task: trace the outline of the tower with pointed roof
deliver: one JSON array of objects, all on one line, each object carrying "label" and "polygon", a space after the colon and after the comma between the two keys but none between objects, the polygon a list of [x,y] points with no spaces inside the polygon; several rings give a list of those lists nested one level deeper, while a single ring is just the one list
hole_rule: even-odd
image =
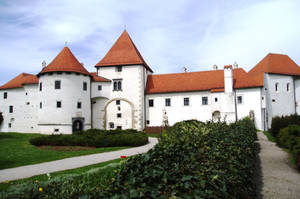
[{"label": "tower with pointed roof", "polygon": [[[97,103],[103,103],[104,109],[103,122],[104,128],[108,129],[121,128],[125,129],[132,128],[140,130],[144,129],[145,125],[145,96],[144,92],[146,87],[147,76],[153,72],[143,58],[126,30],[124,30],[120,37],[116,41],[108,52],[95,66],[98,74],[112,80],[112,83],[110,87],[111,94],[109,99],[98,100]],[[94,113],[100,110],[93,110]]]},{"label": "tower with pointed roof", "polygon": [[38,125],[41,133],[71,133],[77,130],[87,129],[91,128],[91,104],[90,100],[91,92],[90,85],[91,87],[91,75],[76,58],[67,46],[62,49],[62,50],[53,60],[52,62],[42,69],[38,75],[39,79],[38,92],[39,99],[38,120]]}]

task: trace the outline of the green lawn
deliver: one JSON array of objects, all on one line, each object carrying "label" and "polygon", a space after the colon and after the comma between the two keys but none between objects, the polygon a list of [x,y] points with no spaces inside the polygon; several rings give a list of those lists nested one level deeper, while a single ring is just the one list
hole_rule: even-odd
[{"label": "green lawn", "polygon": [[40,136],[40,134],[35,134],[13,133],[0,133],[0,169],[10,168],[32,164],[40,163],[50,161],[71,157],[91,154],[119,150],[128,148],[130,147],[110,147],[93,149],[89,150],[73,151],[59,151],[40,149],[29,143],[30,138]]},{"label": "green lawn", "polygon": [[[120,162],[120,159],[117,159],[113,160],[91,165],[79,168],[62,171],[50,173],[50,179],[65,176],[81,175],[94,170],[95,169],[103,168],[109,165],[114,165],[116,164],[118,166]],[[28,178],[13,181],[3,182],[5,183],[0,183],[0,192],[3,191],[7,190],[9,188],[19,184],[28,183],[45,181],[49,180],[49,177],[45,174],[41,174],[43,175],[39,175]],[[104,172],[110,172],[116,167],[110,167],[104,170],[102,171]]]}]

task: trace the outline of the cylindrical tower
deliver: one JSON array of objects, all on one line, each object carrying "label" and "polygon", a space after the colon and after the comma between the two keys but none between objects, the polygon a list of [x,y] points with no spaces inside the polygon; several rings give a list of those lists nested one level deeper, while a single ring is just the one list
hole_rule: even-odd
[{"label": "cylindrical tower", "polygon": [[58,54],[54,60],[38,74],[39,78],[39,99],[40,105],[38,115],[38,124],[40,132],[45,134],[56,133],[67,133],[69,134],[75,131],[87,129],[91,128],[91,88],[90,90],[91,82],[91,75],[75,57],[68,47],[64,47],[62,51]]}]

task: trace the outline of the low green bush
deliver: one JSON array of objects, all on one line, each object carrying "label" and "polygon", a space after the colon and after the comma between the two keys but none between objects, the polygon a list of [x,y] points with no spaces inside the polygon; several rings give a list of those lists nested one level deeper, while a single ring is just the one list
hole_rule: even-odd
[{"label": "low green bush", "polygon": [[131,129],[127,130],[110,130],[110,131],[94,129],[90,129],[90,130],[78,132],[78,133],[70,135],[65,135],[61,134],[57,135],[51,134],[53,135],[45,135],[37,137],[30,139],[30,143],[36,146],[48,145],[53,146],[89,146],[100,147],[123,146],[140,146],[148,143],[148,135],[144,132],[139,132],[135,130]]},{"label": "low green bush", "polygon": [[293,124],[296,125],[300,125],[300,116],[295,114],[296,115],[282,116],[277,116],[273,118],[272,119],[271,127],[270,132],[276,139],[280,130]]},{"label": "low green bush", "polygon": [[292,154],[294,158],[295,162],[295,164],[298,170],[300,171],[300,137],[298,137],[297,139],[296,137],[296,142],[292,149]]}]

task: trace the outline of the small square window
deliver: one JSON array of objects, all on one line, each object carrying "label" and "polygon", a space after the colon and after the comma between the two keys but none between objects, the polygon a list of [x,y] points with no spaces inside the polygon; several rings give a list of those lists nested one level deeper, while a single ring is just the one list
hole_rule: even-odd
[{"label": "small square window", "polygon": [[87,91],[87,82],[83,82],[83,90],[86,91]]},{"label": "small square window", "polygon": [[117,113],[117,118],[121,118],[122,116],[122,114],[121,113]]},{"label": "small square window", "polygon": [[117,66],[116,69],[117,72],[121,72],[122,70],[122,66]]},{"label": "small square window", "polygon": [[119,105],[118,107],[118,111],[122,110],[121,109]]},{"label": "small square window", "polygon": [[243,102],[242,96],[237,96],[237,102],[238,104],[242,104]]},{"label": "small square window", "polygon": [[101,91],[102,89],[102,85],[98,85],[98,91]]},{"label": "small square window", "polygon": [[147,119],[146,124],[149,125],[150,123],[149,119],[148,121]]},{"label": "small square window", "polygon": [[57,101],[57,105],[56,106],[57,108],[61,108],[62,106],[62,105],[61,101]]},{"label": "small square window", "polygon": [[154,105],[154,100],[153,99],[149,99],[148,104],[149,102],[149,107],[153,107]]},{"label": "small square window", "polygon": [[189,98],[184,98],[184,106],[189,106]]},{"label": "small square window", "polygon": [[165,101],[165,106],[171,106],[171,99],[170,98],[166,98]]},{"label": "small square window", "polygon": [[12,126],[12,124],[10,122],[8,125],[8,128],[11,128]]},{"label": "small square window", "polygon": [[81,102],[77,102],[77,108],[80,109],[81,109],[82,103]]},{"label": "small square window", "polygon": [[116,105],[120,105],[120,100],[116,100]]},{"label": "small square window", "polygon": [[30,102],[27,102],[26,105],[30,105]]},{"label": "small square window", "polygon": [[216,102],[218,102],[218,98],[216,96],[215,101]]},{"label": "small square window", "polygon": [[208,105],[208,97],[202,97],[202,105]]},{"label": "small square window", "polygon": [[272,99],[272,102],[276,102],[276,100],[274,99]]},{"label": "small square window", "polygon": [[5,99],[7,99],[7,92],[4,92],[3,97]]},{"label": "small square window", "polygon": [[59,80],[55,80],[55,89],[61,89],[61,81]]},{"label": "small square window", "polygon": [[9,113],[13,113],[13,106],[11,106],[13,105],[9,106]]}]

